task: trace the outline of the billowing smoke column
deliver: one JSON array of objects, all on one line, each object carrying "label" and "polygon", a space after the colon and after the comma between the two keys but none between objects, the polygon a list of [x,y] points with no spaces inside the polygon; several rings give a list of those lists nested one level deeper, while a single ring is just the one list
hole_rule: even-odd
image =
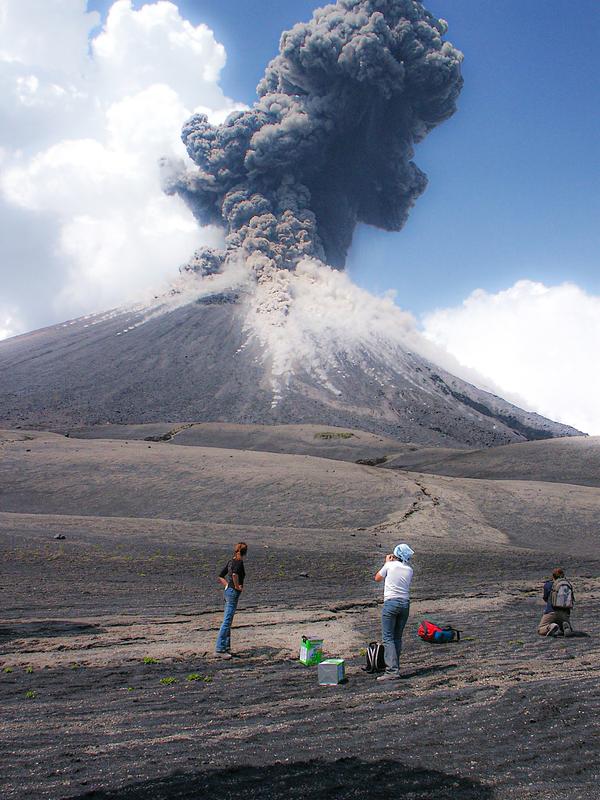
[{"label": "billowing smoke column", "polygon": [[392,232],[401,229],[414,202],[426,188],[427,178],[412,162],[414,143],[420,141],[433,127],[453,114],[463,81],[459,70],[463,54],[441,38],[448,28],[415,0],[341,0],[316,11],[308,24],[298,24],[282,35],[279,55],[270,63],[257,89],[259,99],[251,110],[235,113],[221,126],[211,126],[204,115],[196,114],[183,127],[182,139],[199,170],[171,172],[165,188],[184,197],[202,224],[217,223],[227,227],[227,253],[199,252],[190,268],[203,274],[218,272],[225,259],[242,256],[263,279],[275,269],[293,269],[302,258],[309,256],[343,268],[355,227],[360,221]]}]

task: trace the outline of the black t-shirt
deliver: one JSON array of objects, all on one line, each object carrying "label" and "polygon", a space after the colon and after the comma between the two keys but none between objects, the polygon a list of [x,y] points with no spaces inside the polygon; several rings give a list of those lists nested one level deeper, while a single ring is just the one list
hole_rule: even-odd
[{"label": "black t-shirt", "polygon": [[242,559],[231,559],[221,571],[219,577],[227,579],[228,584],[228,588],[234,587],[232,575],[236,574],[238,578],[238,582],[240,586],[243,586],[245,577],[245,571],[243,561]]}]

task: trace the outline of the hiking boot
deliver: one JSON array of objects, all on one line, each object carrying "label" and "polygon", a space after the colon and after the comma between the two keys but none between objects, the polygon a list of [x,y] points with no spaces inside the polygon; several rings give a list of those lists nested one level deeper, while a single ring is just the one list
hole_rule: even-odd
[{"label": "hiking boot", "polygon": [[571,622],[566,621],[562,623],[563,633],[565,637],[569,637],[573,635],[573,629],[570,623]]},{"label": "hiking boot", "polygon": [[556,623],[551,623],[546,634],[547,637],[555,637],[559,634],[560,630],[560,626]]},{"label": "hiking boot", "polygon": [[399,680],[400,676],[398,673],[391,672],[387,672],[382,675],[378,676],[377,679],[378,681],[382,681]]},{"label": "hiking boot", "polygon": [[215,651],[215,656],[218,658],[226,660],[232,659],[232,655],[230,652],[226,651]]}]

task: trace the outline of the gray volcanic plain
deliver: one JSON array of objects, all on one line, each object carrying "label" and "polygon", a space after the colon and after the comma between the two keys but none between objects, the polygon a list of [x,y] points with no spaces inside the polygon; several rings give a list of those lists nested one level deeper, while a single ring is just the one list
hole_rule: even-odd
[{"label": "gray volcanic plain", "polygon": [[[540,800],[600,798],[600,701],[597,689],[600,672],[599,488],[591,438],[510,444],[488,452],[502,452],[501,468],[491,459],[487,477],[435,475],[414,466],[432,462],[431,448],[353,429],[317,425],[273,426],[168,423],[79,429],[68,434],[13,429],[0,432],[0,542],[2,609],[0,622],[1,796],[11,800],[73,798],[254,798],[404,798],[414,800]],[[416,552],[414,590],[402,661],[402,680],[390,687],[361,671],[361,648],[379,636],[381,588],[371,578],[396,542],[408,541]],[[223,608],[215,576],[236,540],[248,541],[247,580],[231,635],[235,658],[225,663],[211,655]],[[542,582],[557,563],[563,565],[576,588],[575,627],[590,634],[589,638],[538,638]],[[296,659],[302,634],[322,635],[327,653],[346,658],[348,682],[338,687],[318,687],[315,669],[301,666]],[[462,629],[461,643],[437,647],[420,642],[415,631],[423,616]],[[465,453],[469,470],[484,470],[486,451]],[[354,462],[389,457],[380,467]],[[397,467],[401,458],[412,459],[409,472]],[[570,483],[560,482],[568,457]]]}]

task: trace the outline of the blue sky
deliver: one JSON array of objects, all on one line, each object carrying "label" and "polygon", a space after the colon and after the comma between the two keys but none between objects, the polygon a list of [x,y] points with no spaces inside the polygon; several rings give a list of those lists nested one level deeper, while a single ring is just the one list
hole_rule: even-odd
[{"label": "blue sky", "polygon": [[[430,176],[429,188],[416,205],[404,230],[395,234],[364,228],[358,230],[348,266],[355,282],[375,292],[396,288],[398,304],[418,314],[436,307],[456,304],[477,287],[496,293],[523,278],[553,284],[572,281],[591,293],[600,294],[600,81],[600,3],[596,0],[580,0],[575,4],[549,3],[545,0],[430,0],[426,5],[434,13],[450,22],[447,37],[464,52],[464,87],[456,115],[430,134],[417,148],[415,162]],[[308,0],[179,0],[180,13],[196,24],[206,22],[225,46],[229,58],[220,81],[225,93],[236,100],[252,104],[256,85],[269,59],[276,54],[281,31],[308,17],[321,3]],[[105,11],[109,2],[89,2],[89,8]]]}]

